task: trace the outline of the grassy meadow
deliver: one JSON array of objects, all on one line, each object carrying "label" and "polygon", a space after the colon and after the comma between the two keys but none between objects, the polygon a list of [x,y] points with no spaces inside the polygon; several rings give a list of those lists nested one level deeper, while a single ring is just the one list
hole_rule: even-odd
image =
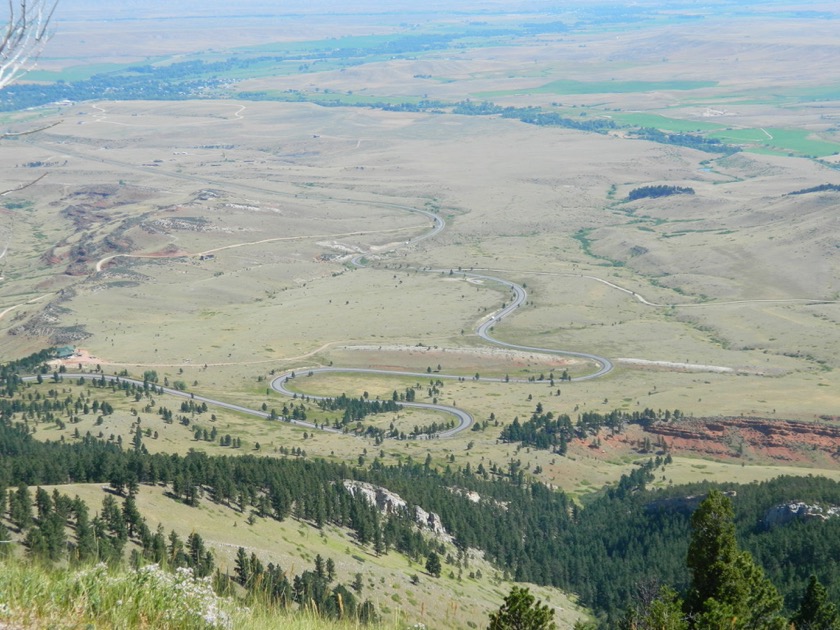
[{"label": "grassy meadow", "polygon": [[[108,372],[155,370],[171,379],[182,378],[198,393],[245,403],[278,405],[279,395],[265,393],[269,371],[331,364],[419,371],[440,365],[443,374],[530,377],[554,370],[584,375],[592,366],[545,355],[520,358],[497,353],[473,334],[475,326],[508,298],[498,287],[440,273],[420,273],[421,267],[473,270],[514,280],[527,287],[528,303],[493,329],[497,338],[524,345],[595,352],[624,362],[604,380],[563,386],[560,400],[539,386],[446,382],[444,400],[460,404],[477,417],[523,418],[533,410],[535,396],[559,412],[613,408],[608,401],[629,400],[618,407],[678,408],[698,415],[753,415],[807,419],[836,409],[836,278],[827,237],[801,247],[815,230],[825,232],[829,206],[817,195],[785,198],[784,193],[822,182],[825,172],[789,158],[734,156],[703,166],[708,157],[690,153],[669,162],[671,177],[700,191],[692,198],[621,203],[629,190],[648,182],[673,148],[479,118],[445,118],[354,109],[317,110],[313,105],[209,102],[185,111],[178,104],[154,103],[80,105],[74,132],[98,141],[118,135],[105,163],[83,144],[57,144],[66,122],[25,142],[26,156],[51,148],[68,161],[37,185],[44,197],[15,196],[24,206],[10,211],[13,246],[4,261],[1,320],[9,353],[27,351],[56,339],[86,348]],[[332,377],[307,382],[306,393],[390,392],[405,385],[397,378]],[[401,207],[437,208],[448,228],[435,239],[407,245],[405,241],[428,230],[428,220]],[[169,144],[181,136],[184,150],[165,149],[147,130],[170,124]],[[219,138],[188,142],[186,138],[223,129],[236,143],[210,145]],[[92,253],[68,275],[74,250],[83,242]],[[355,458],[361,449],[336,443],[327,450]],[[795,207],[805,222],[790,230],[785,219]],[[503,164],[488,158],[503,144],[510,159]],[[116,236],[130,256],[110,258]],[[688,364],[728,370],[698,372],[670,364]],[[362,253],[370,267],[353,268],[348,259]],[[452,164],[470,165],[467,178],[450,169]],[[753,200],[762,200],[751,212],[735,212]],[[21,181],[36,168],[12,170]],[[71,205],[85,209],[76,215],[59,211]],[[476,435],[458,437],[462,451]],[[574,236],[586,229],[586,249]],[[507,455],[502,449],[489,457],[502,462]]]},{"label": "grassy meadow", "polygon": [[[435,578],[427,574],[422,566],[395,552],[380,556],[359,545],[349,531],[333,526],[317,529],[308,524],[289,519],[283,522],[249,516],[237,509],[204,501],[195,509],[166,497],[162,488],[142,486],[136,498],[138,508],[153,529],[161,522],[168,533],[173,528],[184,540],[192,532],[199,531],[208,549],[212,551],[215,564],[222,572],[235,573],[235,556],[239,546],[256,555],[266,564],[270,561],[295,575],[312,568],[317,555],[335,560],[336,583],[351,584],[357,573],[362,575],[361,599],[370,599],[377,605],[383,628],[401,628],[409,624],[444,625],[449,628],[470,628],[483,622],[510,590],[511,582],[476,553],[470,554],[467,569],[461,570],[444,561],[441,577]],[[43,595],[51,590],[50,577],[18,579],[8,603],[12,609],[28,605],[36,608],[40,618],[52,619],[71,612],[61,608],[64,594],[48,599]],[[569,627],[587,615],[569,597],[556,589],[527,584],[538,598],[551,606],[561,627]],[[236,627],[271,627],[270,611],[255,607],[237,606],[222,602],[217,608],[228,614]],[[96,513],[107,491],[98,485],[59,485],[59,492],[84,500]],[[130,611],[111,610],[111,618],[87,609],[80,601],[76,612],[85,622],[94,617],[101,623],[133,625],[133,620],[120,621],[119,615]],[[288,613],[283,622],[307,628],[316,621]],[[175,608],[163,593],[148,592],[148,597],[161,597],[161,607]],[[454,557],[458,554],[454,545],[447,545],[447,553]],[[140,602],[157,611],[156,604]],[[123,592],[122,597],[132,605],[133,601]],[[250,625],[252,616],[256,616],[255,626]],[[336,628],[355,627],[336,624]]]},{"label": "grassy meadow", "polygon": [[[581,497],[614,483],[643,458],[633,431],[614,439],[572,444],[567,457],[497,441],[502,425],[528,418],[538,404],[555,413],[679,408],[685,415],[836,422],[840,401],[840,263],[836,239],[837,191],[790,193],[840,181],[835,19],[789,14],[775,3],[761,14],[690,15],[649,5],[609,20],[593,8],[548,15],[495,4],[477,20],[431,7],[411,17],[364,2],[340,17],[306,6],[281,17],[270,3],[223,20],[192,1],[193,18],[169,19],[163,9],[141,21],[112,6],[113,19],[100,19],[101,8],[85,0],[56,23],[56,34],[30,81],[83,81],[98,76],[125,78],[143,65],[166,70],[184,61],[219,64],[195,70],[197,78],[220,81],[191,100],[83,100],[0,114],[0,123],[12,134],[44,126],[41,132],[3,138],[0,210],[0,361],[63,344],[85,350],[65,367],[182,380],[194,393],[269,411],[296,402],[268,389],[272,375],[323,366],[429,372],[426,377],[329,373],[295,379],[299,394],[389,397],[417,384],[417,400],[462,407],[487,427],[441,440],[384,441],[317,431],[218,409],[191,415],[189,425],[163,423],[156,406],[178,409],[182,400],[162,395],[153,410],[132,409],[133,400],[66,380],[37,386],[109,399],[116,411],[97,424],[97,414],[83,414],[77,424],[36,426],[36,438],[71,441],[87,432],[130,444],[138,421],[150,452],[284,455],[291,449],[340,462],[430,460],[437,466],[500,465],[519,458],[527,474]],[[509,587],[478,557],[483,579],[410,577],[422,570],[394,554],[378,558],[357,550],[346,532],[256,520],[218,505],[191,510],[144,486],[140,510],[185,533],[201,530],[223,568],[240,544],[301,570],[319,553],[336,558],[342,580],[361,571],[389,623],[424,622],[430,627],[466,627],[497,606]],[[684,452],[656,478],[660,486],[700,480],[762,480],[782,473],[839,475],[835,458],[790,465],[749,453],[738,464]],[[511,344],[608,356],[616,368],[602,379],[549,385],[550,373],[583,376],[596,370],[594,362],[547,352],[505,350],[479,339],[474,330],[512,297],[500,284],[458,276],[458,270],[496,276],[526,287],[528,301],[493,328],[493,336]],[[614,122],[602,133],[531,124],[499,115],[453,115],[450,105],[467,100],[557,113],[575,122]],[[642,127],[723,141],[731,150],[717,153],[637,139]],[[364,420],[375,427],[405,430],[449,419],[432,411],[406,410]],[[568,628],[582,613],[558,591],[537,589]],[[628,200],[632,190],[656,185],[690,187],[695,194]],[[242,439],[238,450],[194,437],[196,428]],[[97,505],[101,487],[62,488]],[[432,395],[426,390],[437,374],[460,376]],[[309,420],[326,423],[336,418],[305,401]],[[415,210],[433,211],[447,226],[430,239],[431,220]],[[428,100],[445,106],[410,111]],[[536,382],[488,382],[506,376]],[[241,98],[259,91],[269,100]]]}]

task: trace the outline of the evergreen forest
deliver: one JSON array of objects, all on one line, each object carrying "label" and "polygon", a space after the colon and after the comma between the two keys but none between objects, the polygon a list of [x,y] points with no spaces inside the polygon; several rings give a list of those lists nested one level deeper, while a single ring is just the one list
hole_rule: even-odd
[{"label": "evergreen forest", "polygon": [[[184,455],[148,453],[140,432],[133,444],[122,444],[87,435],[71,442],[40,442],[31,435],[38,424],[65,421],[78,409],[71,395],[51,405],[38,389],[52,383],[23,382],[23,374],[46,371],[40,367],[48,352],[4,365],[0,373],[0,496],[9,527],[0,532],[0,539],[16,533],[30,555],[47,561],[118,562],[132,540],[132,562],[169,560],[175,566],[188,566],[205,575],[213,573],[213,562],[198,533],[188,541],[150,529],[132,501],[139,485],[165,487],[171,500],[194,506],[207,501],[256,511],[262,518],[296,520],[320,529],[329,523],[351,529],[358,542],[377,555],[400,552],[422,563],[443,550],[434,538],[420,532],[411,516],[414,505],[438,514],[460,549],[477,548],[512,579],[556,586],[577,595],[604,627],[616,627],[637,602],[643,584],[670,585],[676,594],[691,595],[692,571],[685,561],[691,556],[692,514],[709,491],[724,492],[731,503],[732,536],[779,593],[779,609],[793,615],[813,575],[830,601],[840,601],[840,518],[813,518],[770,526],[765,515],[776,506],[795,501],[826,507],[840,505],[840,483],[822,477],[782,477],[762,483],[716,486],[697,484],[652,490],[647,486],[671,459],[658,456],[648,459],[617,483],[578,501],[525,475],[512,462],[509,470],[446,466],[442,469],[408,459],[397,465],[385,465],[378,457],[356,466],[301,457],[211,456],[193,451]],[[314,592],[327,603],[339,587],[322,577],[323,567],[283,583],[276,568],[255,557],[240,561],[237,576],[217,576],[220,590],[232,580],[248,587],[254,574],[266,575],[258,583],[279,601],[290,604]],[[386,517],[365,500],[347,491],[344,480],[364,481],[400,494],[410,508]],[[38,487],[71,483],[109,484],[113,491],[94,519],[83,504],[57,491],[50,495]],[[555,425],[538,410],[526,424],[507,426],[507,438],[537,444],[537,438],[522,434],[523,428],[537,423],[542,430]],[[587,423],[610,425],[619,418],[609,415],[589,418],[578,430],[586,431]],[[373,620],[375,611],[354,599],[354,612]],[[560,436],[575,435],[570,419],[559,419]],[[134,386],[135,398],[153,395],[155,386]],[[364,404],[349,400],[324,402],[344,409]],[[114,389],[129,386],[111,381],[100,385]],[[479,501],[469,500],[463,491],[478,493]]]}]

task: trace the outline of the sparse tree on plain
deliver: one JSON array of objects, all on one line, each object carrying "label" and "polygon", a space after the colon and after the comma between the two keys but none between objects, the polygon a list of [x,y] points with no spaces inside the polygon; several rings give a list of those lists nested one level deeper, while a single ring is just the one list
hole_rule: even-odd
[{"label": "sparse tree on plain", "polygon": [[439,578],[441,574],[442,568],[441,562],[439,556],[435,552],[431,552],[428,556],[426,562],[425,567],[428,573],[434,577]]}]

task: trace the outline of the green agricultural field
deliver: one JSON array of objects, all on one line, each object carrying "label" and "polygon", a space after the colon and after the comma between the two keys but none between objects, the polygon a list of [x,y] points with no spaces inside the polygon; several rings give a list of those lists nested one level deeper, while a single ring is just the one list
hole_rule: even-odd
[{"label": "green agricultural field", "polygon": [[[403,97],[381,96],[367,94],[343,93],[326,90],[322,92],[290,92],[268,91],[260,94],[260,100],[268,100],[282,102],[305,102],[330,106],[390,105],[411,104],[416,104],[423,99],[412,96]],[[251,74],[250,78],[255,78],[256,75]]]},{"label": "green agricultural field", "polygon": [[761,151],[819,157],[823,157],[840,153],[840,143],[823,140],[808,131],[793,129],[767,128],[765,129],[753,129],[713,131],[708,135],[730,143],[743,144],[749,150]]},{"label": "green agricultural field", "polygon": [[[687,91],[715,87],[715,82],[675,81],[650,82],[636,81],[610,81],[588,82],[565,80],[558,80],[539,86],[520,90],[530,94],[578,95],[605,94],[644,93],[655,91]],[[477,93],[475,97],[490,99],[503,96],[510,96],[520,91],[492,91]]]},{"label": "green agricultural field", "polygon": [[295,52],[310,52],[315,54],[328,51],[333,52],[349,51],[355,54],[369,50],[376,50],[385,45],[393,43],[400,38],[396,35],[365,35],[361,36],[349,36],[331,39],[317,40],[308,40],[297,42],[281,42],[251,46],[239,49],[240,52],[278,53]]},{"label": "green agricultural field", "polygon": [[95,75],[106,74],[117,74],[129,71],[133,64],[99,63],[97,64],[90,64],[66,67],[60,71],[34,70],[26,75],[27,80],[31,81],[47,83],[58,81],[72,82],[88,80]]},{"label": "green agricultural field", "polygon": [[[668,131],[682,133],[707,132],[716,132],[722,130],[723,125],[709,122],[677,119],[655,114],[637,113],[615,113],[609,115],[618,123],[639,127],[648,127]],[[732,140],[721,136],[714,135],[721,139]]]}]

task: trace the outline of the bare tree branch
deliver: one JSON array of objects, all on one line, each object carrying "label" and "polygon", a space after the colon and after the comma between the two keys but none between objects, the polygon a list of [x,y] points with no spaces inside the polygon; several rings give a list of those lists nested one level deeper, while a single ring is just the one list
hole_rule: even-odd
[{"label": "bare tree branch", "polygon": [[[48,27],[55,11],[59,0],[8,0],[6,12],[7,25],[0,35],[0,91],[33,67],[36,60],[49,38]],[[11,132],[0,134],[0,139],[22,136],[44,130],[59,124],[60,121],[42,127],[20,132]],[[31,181],[11,189],[0,191],[0,197],[25,189],[37,183],[46,176],[46,173]]]},{"label": "bare tree branch", "polygon": [[0,38],[0,91],[32,68],[45,43],[49,38],[48,27],[57,6],[59,0],[8,0],[7,13],[7,24]]},{"label": "bare tree branch", "polygon": [[[55,11],[59,0],[8,0],[5,17],[7,21],[5,28],[0,33],[0,91],[6,87],[26,72],[33,68],[38,56],[49,38],[48,27]],[[34,180],[0,192],[0,197],[29,188],[43,179],[48,173],[44,173]],[[26,131],[0,134],[0,139],[26,135],[56,126],[57,122]],[[8,241],[1,254],[0,258],[4,258],[11,242],[11,232]]]}]

